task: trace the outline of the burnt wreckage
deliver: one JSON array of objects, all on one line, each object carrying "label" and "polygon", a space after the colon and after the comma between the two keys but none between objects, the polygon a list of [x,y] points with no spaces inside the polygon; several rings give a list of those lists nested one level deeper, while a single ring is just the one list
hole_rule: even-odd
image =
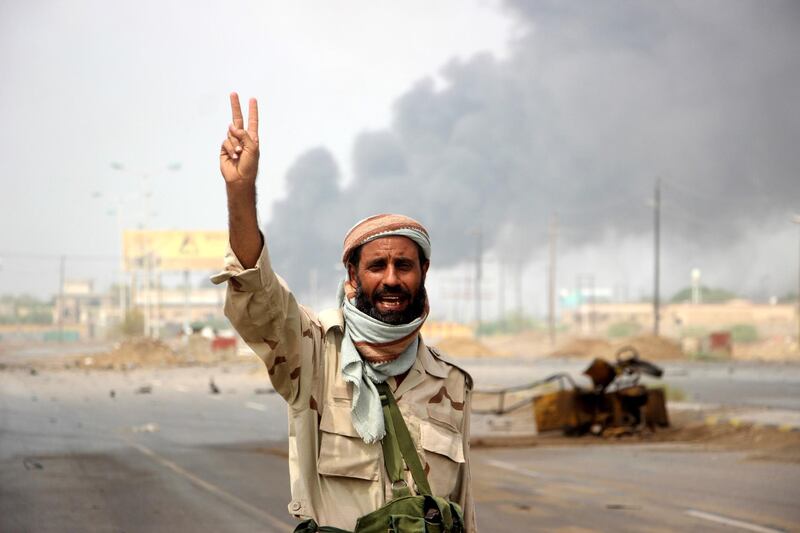
[{"label": "burnt wreckage", "polygon": [[[579,386],[568,373],[558,373],[531,384],[494,391],[475,391],[479,393],[498,396],[498,407],[494,409],[473,409],[474,413],[501,415],[515,410],[532,402],[537,432],[560,430],[570,436],[592,435],[603,436],[616,436],[669,426],[664,390],[660,388],[649,388],[639,382],[643,375],[659,378],[663,376],[663,369],[641,358],[633,347],[624,347],[618,351],[614,364],[596,357],[583,372],[592,382],[592,388]],[[532,396],[507,406],[505,399],[532,391]],[[546,391],[537,395],[542,388]],[[551,390],[555,384],[558,390]]]}]

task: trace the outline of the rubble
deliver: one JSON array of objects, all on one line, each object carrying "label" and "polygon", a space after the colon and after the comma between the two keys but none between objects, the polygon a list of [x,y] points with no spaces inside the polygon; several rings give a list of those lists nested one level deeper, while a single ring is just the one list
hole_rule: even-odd
[{"label": "rubble", "polygon": [[578,337],[569,339],[549,354],[552,357],[575,357],[586,358],[590,357],[601,356],[611,351],[611,343],[604,339],[600,338]]},{"label": "rubble", "polygon": [[664,337],[647,334],[632,337],[613,343],[601,338],[581,337],[569,339],[548,355],[552,357],[600,358],[613,358],[620,349],[627,347],[632,347],[645,358],[649,360],[676,360],[686,358],[680,343]]}]

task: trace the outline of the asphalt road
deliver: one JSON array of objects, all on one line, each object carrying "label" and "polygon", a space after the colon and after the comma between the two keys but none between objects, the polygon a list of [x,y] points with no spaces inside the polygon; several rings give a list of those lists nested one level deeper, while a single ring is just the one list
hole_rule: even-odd
[{"label": "asphalt road", "polygon": [[[15,369],[0,372],[0,531],[290,531],[293,525],[285,505],[289,502],[285,407],[257,367],[237,366],[227,369],[190,368],[166,370],[142,370],[125,373],[66,371],[31,373]],[[484,531],[800,531],[800,464],[750,460],[745,453],[676,443],[640,445],[537,446],[526,448],[473,450],[473,476],[479,524]],[[792,405],[798,396],[794,376],[800,375],[796,367],[773,371],[695,367],[668,372],[667,378],[681,378],[691,393],[692,378],[724,384],[716,387],[722,397],[738,389],[738,401],[747,396],[748,382],[786,384],[783,395],[768,386],[752,395],[764,404]],[[515,362],[470,362],[478,384],[501,384],[512,368],[519,383],[542,369]],[[211,394],[208,382],[212,376],[221,393]]]}]

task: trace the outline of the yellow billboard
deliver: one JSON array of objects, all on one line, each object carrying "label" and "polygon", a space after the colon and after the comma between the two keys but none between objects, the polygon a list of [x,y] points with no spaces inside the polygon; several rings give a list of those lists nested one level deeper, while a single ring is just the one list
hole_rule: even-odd
[{"label": "yellow billboard", "polygon": [[151,268],[163,271],[205,271],[221,269],[224,264],[223,258],[228,246],[228,231],[132,230],[124,230],[123,235],[123,267],[127,272]]}]

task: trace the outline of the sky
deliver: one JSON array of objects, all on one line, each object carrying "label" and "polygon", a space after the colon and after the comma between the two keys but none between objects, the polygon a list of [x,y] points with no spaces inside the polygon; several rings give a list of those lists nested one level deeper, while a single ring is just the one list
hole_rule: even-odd
[{"label": "sky", "polygon": [[[262,220],[268,220],[272,201],[285,195],[284,175],[295,158],[310,146],[325,146],[346,162],[358,131],[387,125],[395,98],[422,76],[435,76],[444,62],[485,50],[502,56],[513,31],[513,21],[492,1],[347,1],[335,3],[303,0],[290,2],[230,1],[221,9],[219,2],[113,2],[81,1],[0,2],[0,113],[9,127],[0,132],[0,155],[7,164],[0,175],[0,262],[0,293],[52,294],[58,286],[58,255],[67,254],[67,277],[97,276],[108,282],[107,271],[118,264],[106,258],[120,255],[116,217],[110,214],[122,199],[123,226],[134,227],[145,221],[143,191],[153,190],[148,227],[163,229],[226,229],[224,186],[218,168],[218,152],[230,119],[228,93],[234,90],[260,101],[262,153],[259,181],[259,208]],[[112,170],[111,162],[122,163],[124,171]],[[181,171],[166,170],[172,163],[180,163]]]},{"label": "sky", "polygon": [[[217,161],[218,147],[229,119],[228,91],[260,99],[262,162],[259,180],[259,210],[276,266],[305,301],[326,301],[342,274],[335,262],[343,233],[356,220],[373,212],[401,210],[427,223],[434,237],[431,300],[467,320],[454,293],[467,293],[478,232],[487,258],[484,279],[490,313],[518,300],[528,312],[543,314],[548,222],[558,216],[558,287],[570,290],[582,276],[631,299],[652,293],[652,194],[657,177],[662,183],[662,291],[666,296],[688,284],[690,270],[700,268],[705,284],[761,299],[795,290],[799,228],[790,221],[800,210],[800,154],[794,146],[800,134],[800,7],[795,2],[716,1],[571,3],[509,0],[501,2],[230,2],[224,10],[207,3],[145,2],[120,7],[101,2],[5,2],[0,9],[0,62],[6,79],[0,87],[0,106],[9,126],[0,135],[3,160],[0,253],[0,292],[52,294],[58,286],[58,255],[67,254],[67,277],[99,277],[101,285],[113,279],[119,253],[117,222],[108,212],[121,202],[122,225],[169,229],[225,229],[225,198]],[[141,196],[152,191],[149,212]]]}]

